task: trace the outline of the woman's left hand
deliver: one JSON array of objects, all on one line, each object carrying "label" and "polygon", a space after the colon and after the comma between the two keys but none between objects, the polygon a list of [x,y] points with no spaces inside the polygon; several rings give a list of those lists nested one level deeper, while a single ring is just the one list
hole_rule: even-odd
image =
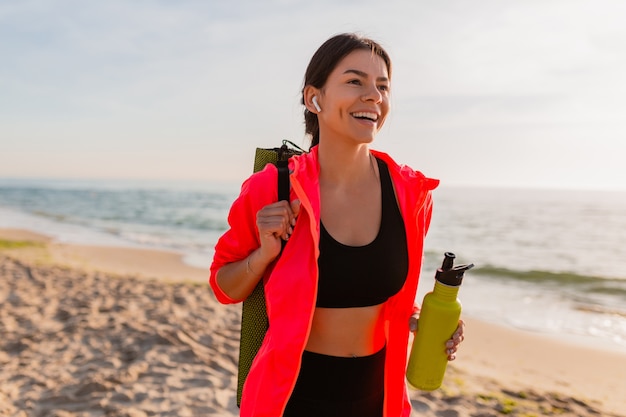
[{"label": "woman's left hand", "polygon": [[452,361],[456,359],[456,353],[459,345],[464,339],[464,330],[465,324],[463,320],[459,320],[458,326],[452,337],[446,342],[446,351],[448,360]]},{"label": "woman's left hand", "polygon": [[[446,354],[449,361],[452,361],[456,359],[456,353],[459,345],[464,339],[464,329],[465,325],[464,320],[460,319],[457,328],[451,338],[446,342],[445,347]],[[415,333],[418,331],[419,317],[419,313],[416,313],[411,316],[409,323],[409,328],[411,332]]]}]

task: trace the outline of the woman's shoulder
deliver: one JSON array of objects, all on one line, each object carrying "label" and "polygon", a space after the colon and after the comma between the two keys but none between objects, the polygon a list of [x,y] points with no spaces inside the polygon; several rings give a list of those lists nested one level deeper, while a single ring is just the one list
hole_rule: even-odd
[{"label": "woman's shoulder", "polygon": [[413,168],[408,165],[398,163],[389,154],[379,151],[372,150],[372,155],[386,163],[392,176],[398,180],[410,184],[418,183],[422,186],[429,190],[435,189],[439,185],[439,181],[440,180],[428,177],[420,171]]},{"label": "woman's shoulder", "polygon": [[255,201],[260,202],[277,198],[277,169],[275,165],[269,162],[263,169],[250,175],[242,184],[240,193],[240,197],[247,197]]},{"label": "woman's shoulder", "polygon": [[290,170],[303,171],[317,170],[318,166],[318,147],[314,145],[309,151],[305,152],[295,155],[290,158]]}]

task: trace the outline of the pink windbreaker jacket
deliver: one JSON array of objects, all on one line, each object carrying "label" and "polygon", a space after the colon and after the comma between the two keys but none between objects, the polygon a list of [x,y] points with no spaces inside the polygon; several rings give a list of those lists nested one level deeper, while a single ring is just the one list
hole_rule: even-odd
[{"label": "pink windbreaker jacket", "polygon": [[[302,353],[308,338],[317,297],[320,211],[319,170],[317,146],[308,153],[290,159],[291,199],[301,200],[301,209],[293,234],[278,260],[268,268],[264,276],[266,300],[270,327],[248,375],[243,391],[240,415],[244,417],[281,417],[299,374]],[[429,226],[432,209],[431,191],[440,183],[408,167],[396,164],[386,153],[370,151],[387,163],[395,188],[406,229],[409,257],[408,277],[402,289],[385,303],[383,310],[387,348],[385,368],[385,396],[384,405],[385,417],[409,417],[411,410],[405,379],[410,317],[415,310],[414,304],[423,254],[423,241]],[[233,204],[228,219],[230,229],[217,241],[209,281],[218,300],[223,303],[234,303],[242,301],[230,298],[216,283],[216,273],[223,265],[243,259],[260,246],[256,225],[256,213],[260,208],[277,200],[277,168],[269,163],[264,170],[254,174],[244,182],[239,196]]]}]

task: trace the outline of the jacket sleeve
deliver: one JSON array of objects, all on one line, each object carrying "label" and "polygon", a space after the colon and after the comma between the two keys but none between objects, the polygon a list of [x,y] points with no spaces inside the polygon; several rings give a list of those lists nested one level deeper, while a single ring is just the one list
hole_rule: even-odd
[{"label": "jacket sleeve", "polygon": [[245,258],[260,245],[256,223],[257,212],[266,205],[277,200],[277,171],[274,165],[268,164],[263,171],[254,174],[243,183],[239,196],[232,204],[228,217],[229,228],[217,241],[213,260],[210,270],[209,283],[219,302],[227,304],[244,301],[231,298],[217,284],[216,277],[217,273],[222,266]]}]

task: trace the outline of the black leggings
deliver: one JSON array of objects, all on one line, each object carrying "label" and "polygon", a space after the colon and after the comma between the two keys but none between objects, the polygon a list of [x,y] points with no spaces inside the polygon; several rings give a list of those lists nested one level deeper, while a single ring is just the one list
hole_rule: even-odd
[{"label": "black leggings", "polygon": [[301,368],[296,385],[288,403],[283,417],[357,417],[383,417],[385,347],[378,352],[369,356],[352,358],[330,356],[304,351]]}]

